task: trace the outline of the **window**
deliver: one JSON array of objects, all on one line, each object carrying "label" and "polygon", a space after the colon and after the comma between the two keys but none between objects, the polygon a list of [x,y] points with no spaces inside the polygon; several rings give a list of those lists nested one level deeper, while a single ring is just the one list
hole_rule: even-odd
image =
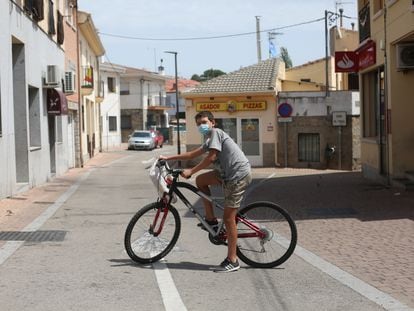
[{"label": "window", "polygon": [[60,116],[56,116],[56,142],[58,142],[62,143],[63,141],[62,125],[63,125],[62,119],[63,117],[59,115]]},{"label": "window", "polygon": [[115,116],[109,116],[108,121],[109,131],[117,131],[117,117]]},{"label": "window", "polygon": [[52,0],[49,0],[49,4],[48,21],[48,34],[52,35],[56,34],[55,22],[54,15],[54,4]]},{"label": "window", "polygon": [[107,82],[108,80],[108,92],[114,93],[115,91],[116,93],[116,79],[112,77],[108,77]]},{"label": "window", "polygon": [[127,116],[121,116],[121,129],[130,129],[132,128],[131,117],[130,115],[125,115]]},{"label": "window", "polygon": [[362,75],[362,116],[363,137],[376,137],[378,133],[377,131],[378,125],[377,115],[378,91],[378,77],[377,70],[369,73]]},{"label": "window", "polygon": [[74,18],[73,14],[74,10],[74,1],[72,0],[65,0],[65,13],[67,21],[69,24],[74,25]]},{"label": "window", "polygon": [[121,82],[120,87],[120,95],[129,95],[130,93],[129,86],[129,82]]},{"label": "window", "polygon": [[29,102],[28,101],[29,107],[29,121],[30,147],[41,147],[41,117],[40,110],[39,89],[29,86],[28,92]]},{"label": "window", "polygon": [[373,3],[373,13],[375,14],[379,11],[383,9],[384,5],[384,0],[374,0]]},{"label": "window", "polygon": [[222,118],[224,119],[219,118],[215,118],[215,127],[219,128],[226,132],[236,143],[237,141],[237,119],[235,118]]},{"label": "window", "polygon": [[301,162],[320,162],[320,137],[319,133],[298,133],[298,160]]}]

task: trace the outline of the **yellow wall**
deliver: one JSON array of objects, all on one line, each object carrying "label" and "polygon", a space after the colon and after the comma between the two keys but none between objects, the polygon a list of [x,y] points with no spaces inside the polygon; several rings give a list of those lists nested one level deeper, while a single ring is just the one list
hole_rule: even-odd
[{"label": "yellow wall", "polygon": [[[395,177],[402,177],[407,170],[414,170],[414,70],[406,71],[397,71],[397,65],[396,44],[403,42],[410,42],[414,43],[414,14],[411,0],[400,0],[398,1],[384,1],[392,4],[387,6],[387,36],[386,40],[388,87],[387,86],[388,104],[388,108],[391,112],[391,133],[388,137],[389,145],[389,173]],[[380,48],[385,45],[384,30],[384,10],[374,11],[374,1],[370,1],[371,29],[371,39],[376,42],[377,60],[376,64],[362,71],[364,73],[384,65],[384,51]],[[361,155],[362,163],[379,172],[379,163],[378,156],[379,152],[378,145],[372,141],[368,141],[363,139],[361,145]],[[358,5],[360,10],[364,5],[364,1],[359,0]]]},{"label": "yellow wall", "polygon": [[[307,63],[303,65],[297,66],[286,70],[285,79],[289,81],[299,81],[302,79],[311,79],[311,82],[326,85],[326,68],[325,59],[320,59],[315,61]],[[330,56],[330,60],[328,62],[328,76],[329,84],[331,89],[336,86],[336,76],[334,72],[334,58]],[[285,91],[285,89],[282,90]]]},{"label": "yellow wall", "polygon": [[325,89],[324,85],[315,84],[313,83],[301,82],[284,80],[282,83],[282,89],[284,92],[287,91],[320,91]]}]

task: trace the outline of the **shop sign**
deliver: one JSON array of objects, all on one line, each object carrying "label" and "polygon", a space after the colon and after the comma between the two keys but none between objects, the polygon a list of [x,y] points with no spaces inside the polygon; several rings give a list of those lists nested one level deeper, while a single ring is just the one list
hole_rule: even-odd
[{"label": "shop sign", "polygon": [[197,103],[196,106],[196,110],[199,111],[226,111],[227,109],[227,103]]},{"label": "shop sign", "polygon": [[352,51],[338,51],[340,52],[335,52],[335,72],[358,72],[358,56],[356,52]]},{"label": "shop sign", "polygon": [[226,111],[230,112],[241,111],[266,110],[266,102],[240,102],[230,101],[226,103],[197,103],[196,106],[196,110],[199,111]]},{"label": "shop sign", "polygon": [[50,89],[47,89],[47,111],[49,115],[67,115],[68,113],[68,107],[67,100],[65,94],[61,91],[52,88],[48,88]]},{"label": "shop sign", "polygon": [[362,70],[376,64],[376,46],[374,41],[371,40],[356,50],[358,54],[358,66],[359,70]]}]

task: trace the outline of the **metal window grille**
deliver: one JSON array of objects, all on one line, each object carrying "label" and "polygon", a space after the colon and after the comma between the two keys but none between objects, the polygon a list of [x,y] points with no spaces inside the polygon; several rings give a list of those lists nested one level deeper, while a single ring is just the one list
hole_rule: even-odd
[{"label": "metal window grille", "polygon": [[115,116],[109,116],[108,120],[109,124],[109,131],[116,131],[117,129],[117,117]]},{"label": "metal window grille", "polygon": [[319,133],[300,133],[298,136],[298,160],[301,162],[320,162],[320,137]]}]

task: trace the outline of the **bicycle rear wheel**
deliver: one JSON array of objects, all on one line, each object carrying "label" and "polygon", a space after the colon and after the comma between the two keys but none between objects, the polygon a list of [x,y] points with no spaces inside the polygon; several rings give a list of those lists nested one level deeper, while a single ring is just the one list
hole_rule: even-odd
[{"label": "bicycle rear wheel", "polygon": [[135,214],[129,223],[125,232],[124,243],[127,253],[131,259],[139,263],[148,264],[159,260],[164,257],[172,250],[178,239],[180,232],[181,224],[178,212],[171,204],[167,209],[162,202],[155,202],[145,206]]},{"label": "bicycle rear wheel", "polygon": [[239,236],[238,241],[237,254],[240,259],[247,264],[254,267],[265,268],[269,268],[277,266],[286,261],[292,254],[295,248],[297,241],[297,232],[295,224],[293,220],[286,211],[274,203],[268,202],[256,202],[248,205],[240,210],[239,216],[247,220],[259,228],[265,237],[254,236],[255,231],[242,221],[238,221],[238,232]]}]

